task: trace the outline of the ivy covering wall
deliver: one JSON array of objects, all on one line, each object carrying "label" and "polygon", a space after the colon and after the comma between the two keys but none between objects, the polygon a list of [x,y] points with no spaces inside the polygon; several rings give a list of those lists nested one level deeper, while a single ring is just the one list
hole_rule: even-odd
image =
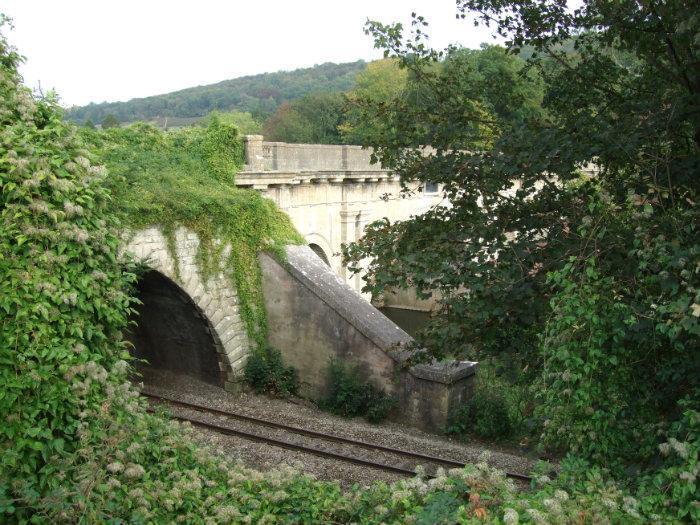
[{"label": "ivy covering wall", "polygon": [[[243,144],[236,128],[214,118],[207,128],[194,127],[171,132],[164,132],[154,127],[144,124],[98,131],[83,128],[80,133],[109,169],[110,175],[106,182],[113,196],[111,209],[121,220],[126,230],[135,231],[152,226],[158,227],[165,234],[175,262],[175,230],[181,226],[196,233],[200,240],[197,262],[204,281],[223,265],[226,273],[237,288],[242,316],[251,339],[262,345],[266,334],[266,320],[261,288],[261,276],[256,254],[261,250],[270,250],[283,257],[282,247],[287,244],[302,243],[303,239],[295,230],[286,214],[277,209],[273,202],[260,196],[257,192],[237,188],[234,183],[236,173],[243,164]],[[224,257],[225,246],[231,246],[229,254]]]}]

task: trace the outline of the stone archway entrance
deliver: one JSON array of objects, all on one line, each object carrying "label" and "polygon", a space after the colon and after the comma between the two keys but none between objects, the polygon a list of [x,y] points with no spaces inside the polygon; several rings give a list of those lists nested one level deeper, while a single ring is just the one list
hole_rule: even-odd
[{"label": "stone archway entrance", "polygon": [[[184,228],[178,228],[169,241],[157,226],[135,232],[125,232],[125,243],[122,249],[138,261],[155,272],[154,282],[144,281],[142,287],[151,289],[151,312],[157,312],[161,301],[173,307],[174,301],[168,302],[168,297],[179,296],[189,315],[199,319],[199,327],[204,326],[208,339],[195,331],[191,333],[174,328],[160,330],[166,334],[162,339],[171,346],[177,342],[190,348],[201,343],[206,349],[214,344],[216,359],[200,355],[196,362],[182,363],[164,363],[177,369],[185,368],[196,375],[200,366],[213,366],[199,376],[217,382],[221,375],[224,388],[234,389],[243,371],[251,346],[246,327],[240,315],[238,295],[235,286],[225,274],[223,266],[205,278],[201,275],[197,261],[199,239],[196,234]],[[150,348],[149,354],[155,364],[165,351],[159,337],[150,334],[151,347],[145,346],[146,334],[135,333],[134,337],[140,336],[140,348]],[[150,326],[166,326],[175,322],[165,315],[151,320]],[[146,330],[144,321],[136,318],[139,323],[137,330]],[[225,246],[221,257],[224,261],[231,246]],[[143,306],[141,312],[146,312]],[[182,316],[187,317],[183,311]]]},{"label": "stone archway entrance", "polygon": [[147,271],[138,282],[137,293],[141,304],[136,308],[137,312],[132,319],[137,324],[132,326],[127,335],[127,339],[133,344],[132,352],[134,356],[147,362],[146,366],[154,369],[175,372],[189,375],[218,386],[223,386],[226,379],[222,360],[221,345],[207,318],[188,295],[175,283],[156,271]]}]

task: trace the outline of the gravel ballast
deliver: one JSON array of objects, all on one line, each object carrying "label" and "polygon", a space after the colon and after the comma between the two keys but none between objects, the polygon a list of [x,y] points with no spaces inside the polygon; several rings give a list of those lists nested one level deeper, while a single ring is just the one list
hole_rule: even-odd
[{"label": "gravel ballast", "polygon": [[[429,433],[394,422],[371,424],[359,418],[345,419],[322,411],[307,401],[277,399],[245,392],[234,394],[190,376],[159,370],[147,370],[143,376],[144,390],[163,397],[225,411],[230,411],[275,422],[376,444],[450,459],[467,463],[476,463],[488,455],[487,463],[501,470],[525,474],[532,472],[535,460],[511,451],[489,447],[482,444],[459,442],[440,435]],[[291,450],[220,433],[206,428],[196,427],[195,439],[233,460],[239,460],[248,467],[264,471],[286,465],[290,465],[320,479],[340,482],[344,489],[354,484],[367,485],[376,480],[391,482],[404,478],[401,475],[299,451]],[[190,410],[177,409],[172,412],[221,425],[231,425],[224,418]],[[282,432],[257,426],[253,431],[285,440]],[[396,459],[390,455],[373,460],[396,463]],[[252,426],[236,422],[235,427],[252,431]]]}]

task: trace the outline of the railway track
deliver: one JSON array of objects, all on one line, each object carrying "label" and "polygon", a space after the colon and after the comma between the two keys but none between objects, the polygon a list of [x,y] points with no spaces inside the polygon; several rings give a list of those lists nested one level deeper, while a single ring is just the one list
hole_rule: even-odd
[{"label": "railway track", "polygon": [[[172,413],[172,417],[181,421],[186,421],[195,426],[206,428],[223,434],[236,436],[249,440],[329,458],[411,477],[415,476],[415,468],[419,465],[426,467],[426,477],[433,478],[436,467],[463,468],[466,463],[455,460],[387,446],[284,424],[230,411],[225,411],[172,399],[144,391],[141,394],[159,404],[177,407],[239,422],[239,427],[211,422],[181,414]],[[533,479],[524,473],[506,472],[506,476],[524,483],[528,483]],[[273,430],[273,437],[257,431],[256,427],[266,427]],[[383,456],[390,461],[377,461],[376,456]],[[337,449],[339,444],[347,450],[342,452]]]}]

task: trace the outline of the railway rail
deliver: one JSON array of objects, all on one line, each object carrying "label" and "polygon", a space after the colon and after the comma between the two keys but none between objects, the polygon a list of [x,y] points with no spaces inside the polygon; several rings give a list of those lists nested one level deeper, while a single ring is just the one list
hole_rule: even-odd
[{"label": "railway rail", "polygon": [[[261,433],[203,420],[180,414],[173,413],[172,417],[181,421],[186,421],[195,426],[206,428],[223,434],[236,436],[249,440],[260,442],[287,449],[294,450],[356,464],[411,477],[415,476],[416,465],[462,468],[466,463],[457,460],[391,447],[281,423],[230,411],[226,411],[173,399],[144,391],[143,396],[162,404],[240,421],[250,426],[267,427],[281,432],[287,436],[304,436],[314,441],[338,443],[354,449],[387,454],[404,460],[394,463],[382,462],[355,454],[333,450],[325,444],[313,445],[287,438],[267,436]],[[506,477],[528,483],[532,480],[531,476],[513,472],[505,472]],[[433,473],[426,471],[426,477],[435,477]],[[407,460],[413,463],[408,465]]]}]

